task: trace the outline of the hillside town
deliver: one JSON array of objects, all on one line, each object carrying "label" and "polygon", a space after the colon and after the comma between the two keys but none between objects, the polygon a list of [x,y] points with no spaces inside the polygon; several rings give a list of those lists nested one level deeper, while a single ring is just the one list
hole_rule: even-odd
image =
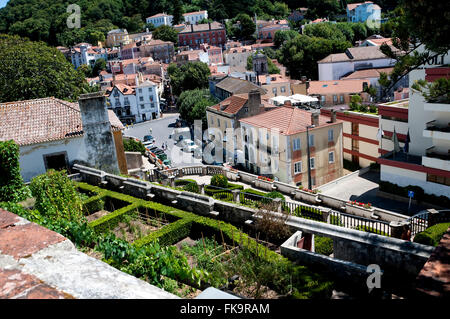
[{"label": "hillside town", "polygon": [[[10,0],[0,10],[0,186],[0,261],[0,299],[68,299],[298,299],[449,300],[450,198],[450,55],[448,7],[431,1],[324,1],[252,1],[248,9],[235,1],[155,1],[142,7],[125,5],[120,9],[107,1],[67,8],[63,19],[48,17],[49,30],[39,15],[18,14],[27,4]],[[27,6],[47,12],[47,0],[34,0]]]}]

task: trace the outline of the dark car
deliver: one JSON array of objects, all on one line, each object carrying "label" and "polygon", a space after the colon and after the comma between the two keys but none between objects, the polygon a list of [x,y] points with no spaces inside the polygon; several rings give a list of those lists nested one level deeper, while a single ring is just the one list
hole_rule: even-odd
[{"label": "dark car", "polygon": [[152,138],[154,137],[150,135],[146,135],[145,137],[144,135],[144,142],[149,142],[147,141],[151,142],[155,142],[154,138]]}]

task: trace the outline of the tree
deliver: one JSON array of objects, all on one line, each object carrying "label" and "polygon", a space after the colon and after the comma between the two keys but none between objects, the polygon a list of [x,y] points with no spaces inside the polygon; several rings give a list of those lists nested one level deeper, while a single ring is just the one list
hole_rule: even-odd
[{"label": "tree", "polygon": [[207,64],[202,62],[190,62],[178,67],[174,64],[171,64],[168,69],[168,72],[173,92],[176,95],[180,95],[183,91],[190,90],[199,89],[208,87],[208,78],[210,74],[210,70]]},{"label": "tree", "polygon": [[306,16],[309,19],[323,18],[327,17],[332,18],[336,15],[344,11],[340,7],[338,0],[308,0],[307,3],[308,10]]},{"label": "tree", "polygon": [[339,28],[334,24],[330,23],[318,23],[316,24],[311,24],[306,26],[304,30],[304,34],[309,36],[316,37],[324,38],[326,39],[340,41],[346,41],[346,38]]},{"label": "tree", "polygon": [[236,18],[232,20],[235,22],[239,21],[240,22],[240,26],[239,31],[236,32],[238,37],[242,39],[249,39],[253,38],[254,33],[256,29],[256,26],[250,16],[244,13],[240,13],[240,14],[236,16]]},{"label": "tree", "polygon": [[101,71],[106,70],[106,61],[103,59],[101,58],[96,60],[94,65],[92,69],[92,77],[95,77],[99,75]]},{"label": "tree", "polygon": [[[267,55],[268,69],[268,73],[271,74],[280,74],[280,70],[273,62]],[[253,70],[253,55],[250,55],[247,59],[247,64],[246,69],[249,70]]]},{"label": "tree", "polygon": [[178,33],[173,27],[165,25],[161,25],[154,30],[152,34],[153,34],[153,39],[158,39],[164,41],[169,41],[174,43],[177,44],[178,40]]},{"label": "tree", "polygon": [[80,72],[75,71],[71,63],[67,61],[63,54],[55,48],[50,47],[41,42],[33,42],[16,36],[0,35],[0,88],[0,102],[5,102],[32,99],[41,98],[52,96],[63,99],[75,100],[81,92],[84,84],[84,75]]},{"label": "tree", "polygon": [[174,4],[173,17],[172,24],[175,25],[179,24],[183,22],[184,22],[183,12],[183,8],[182,1],[180,0],[174,0]]},{"label": "tree", "polygon": [[332,40],[316,37],[311,37],[304,35],[302,35],[288,41],[280,48],[279,61],[281,63],[287,68],[292,78],[300,79],[301,76],[306,76],[312,79],[317,79],[318,77],[317,61],[321,60],[330,54],[341,52],[352,46],[348,41]]},{"label": "tree", "polygon": [[203,128],[207,128],[206,113],[206,108],[215,104],[219,102],[213,97],[212,97],[208,89],[196,89],[194,90],[187,90],[182,92],[178,99],[177,104],[180,115],[180,117],[188,122],[188,123],[193,124],[195,120],[201,119]]},{"label": "tree", "polygon": [[279,47],[284,43],[300,35],[297,31],[293,30],[280,30],[276,32],[275,31],[274,40],[275,41],[273,41],[276,47]]},{"label": "tree", "polygon": [[415,69],[419,68],[430,60],[447,53],[450,49],[450,40],[447,35],[450,27],[450,19],[447,2],[437,2],[430,0],[425,0],[409,1],[401,0],[401,5],[395,11],[396,18],[392,19],[393,27],[393,44],[394,48],[385,44],[380,47],[383,53],[397,61],[389,77],[385,74],[381,74],[379,82],[383,88],[382,97],[385,98],[387,94],[396,84],[400,80],[410,72]]}]

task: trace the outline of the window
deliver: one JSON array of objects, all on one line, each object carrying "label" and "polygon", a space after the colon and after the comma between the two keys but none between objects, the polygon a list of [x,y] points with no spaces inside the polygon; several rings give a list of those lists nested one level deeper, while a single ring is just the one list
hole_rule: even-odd
[{"label": "window", "polygon": [[144,101],[144,99],[141,95],[140,100],[140,101]]},{"label": "window", "polygon": [[154,106],[154,103],[151,103],[151,107],[153,110]]},{"label": "window", "polygon": [[277,95],[277,88],[275,87],[272,89],[273,93],[273,94]]},{"label": "window", "polygon": [[334,151],[330,152],[329,152],[328,156],[329,154],[329,163],[334,163]]},{"label": "window", "polygon": [[441,184],[445,185],[450,186],[450,178],[447,177],[430,174],[427,174],[427,181],[430,182]]},{"label": "window", "polygon": [[314,169],[315,169],[315,158],[313,157],[311,158],[310,159],[310,166],[311,170]]},{"label": "window", "polygon": [[333,103],[336,103],[337,101],[337,95],[333,95]]},{"label": "window", "polygon": [[299,162],[295,162],[294,165],[294,174],[298,174],[302,172],[302,163],[300,160]]},{"label": "window", "polygon": [[142,110],[143,109],[145,108],[145,105],[143,104],[140,105]]},{"label": "window", "polygon": [[344,102],[344,95],[340,95],[340,103],[343,104]]},{"label": "window", "polygon": [[220,126],[220,119],[217,119],[217,124],[219,128]]},{"label": "window", "polygon": [[312,177],[311,180],[312,186],[315,186],[316,184],[316,182],[315,177]]},{"label": "window", "polygon": [[333,129],[330,129],[328,132],[328,141],[333,141],[334,139],[334,133]]},{"label": "window", "polygon": [[310,147],[314,146],[314,136],[315,135],[311,134],[309,136],[309,145]]},{"label": "window", "polygon": [[294,151],[300,150],[300,138],[297,138],[293,140],[293,151]]},{"label": "window", "polygon": [[149,93],[152,93],[152,88],[150,86],[148,89]]},{"label": "window", "polygon": [[285,92],[286,90],[284,86],[283,85],[280,89],[281,92]]}]

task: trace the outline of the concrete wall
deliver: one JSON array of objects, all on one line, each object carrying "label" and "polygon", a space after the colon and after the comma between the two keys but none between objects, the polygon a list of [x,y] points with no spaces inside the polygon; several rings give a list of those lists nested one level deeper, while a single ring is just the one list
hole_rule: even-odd
[{"label": "concrete wall", "polygon": [[140,152],[125,152],[127,167],[128,170],[133,169],[141,168],[143,166],[143,162],[142,155]]},{"label": "concrete wall", "polygon": [[111,173],[118,174],[119,172],[116,149],[107,110],[105,106],[105,98],[102,92],[95,92],[97,93],[86,94],[82,95],[79,100],[79,104],[82,118],[84,135],[84,140],[87,156],[86,163],[91,167],[97,168]]}]

